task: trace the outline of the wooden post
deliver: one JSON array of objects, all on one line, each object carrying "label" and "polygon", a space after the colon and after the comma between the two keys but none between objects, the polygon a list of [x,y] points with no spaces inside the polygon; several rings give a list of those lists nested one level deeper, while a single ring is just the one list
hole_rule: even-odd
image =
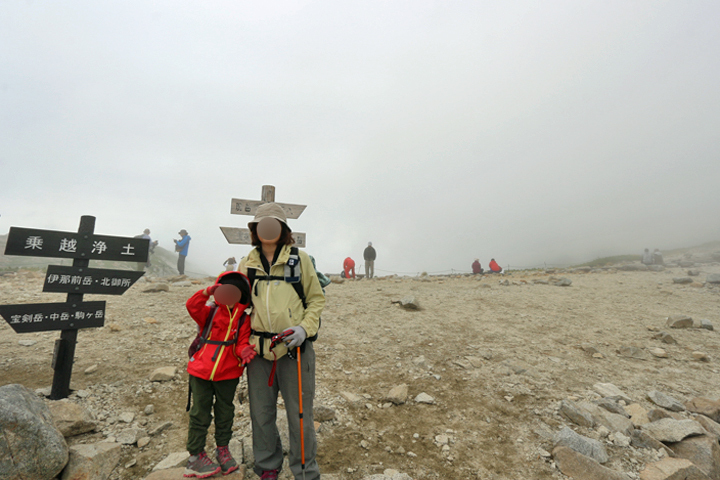
[{"label": "wooden post", "polygon": [[261,199],[262,203],[271,203],[275,202],[275,187],[271,185],[263,185],[262,188]]},{"label": "wooden post", "polygon": [[[50,398],[52,400],[56,400],[67,398],[70,393],[70,384],[77,340],[78,329],[61,330],[60,340],[55,344],[54,362],[53,366],[54,370],[54,375]],[[78,233],[81,237],[81,241],[89,242],[94,232],[95,222],[95,217],[91,216],[82,216],[79,227]],[[83,299],[83,293],[67,293],[67,303],[81,303]],[[87,268],[89,264],[89,259],[85,258],[77,258],[73,260],[73,267],[78,267]]]}]

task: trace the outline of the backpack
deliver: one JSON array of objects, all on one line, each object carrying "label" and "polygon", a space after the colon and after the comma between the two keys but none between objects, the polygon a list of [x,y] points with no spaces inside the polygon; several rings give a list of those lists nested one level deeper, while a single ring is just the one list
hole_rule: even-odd
[{"label": "backpack", "polygon": [[[257,275],[257,270],[253,268],[247,268],[248,273],[247,276],[250,282],[251,290],[255,290],[257,296],[257,287],[256,280],[281,280],[290,283],[300,298],[304,308],[307,309],[307,303],[304,288],[301,282],[301,277],[300,260],[298,252],[298,247],[291,247],[289,259],[285,266],[284,276]],[[272,338],[276,333],[260,332],[253,331],[250,333],[265,338]],[[319,318],[318,333],[306,339],[312,342],[317,341],[320,326],[322,321]]]}]

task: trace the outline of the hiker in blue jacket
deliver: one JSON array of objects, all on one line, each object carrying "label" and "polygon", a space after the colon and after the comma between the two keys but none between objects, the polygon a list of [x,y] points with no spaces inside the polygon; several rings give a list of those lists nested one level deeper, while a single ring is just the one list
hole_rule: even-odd
[{"label": "hiker in blue jacket", "polygon": [[185,229],[181,229],[178,233],[182,238],[179,240],[173,240],[176,246],[175,249],[179,254],[177,266],[178,271],[180,275],[184,275],[185,265],[185,260],[188,253],[189,243],[191,238],[188,233]]}]

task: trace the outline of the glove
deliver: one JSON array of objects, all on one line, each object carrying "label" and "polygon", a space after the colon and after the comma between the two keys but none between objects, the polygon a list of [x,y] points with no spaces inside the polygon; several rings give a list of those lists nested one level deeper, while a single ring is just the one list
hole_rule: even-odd
[{"label": "glove", "polygon": [[208,296],[209,296],[213,295],[215,291],[219,286],[218,284],[215,284],[211,286],[206,288],[206,292]]},{"label": "glove", "polygon": [[[304,342],[307,337],[307,334],[303,327],[299,326],[295,326],[288,329],[283,332],[283,334],[288,335],[284,339],[286,345],[288,349],[293,349],[299,346]],[[289,334],[289,332],[293,332]]]},{"label": "glove", "polygon": [[257,355],[254,349],[256,345],[245,345],[240,352],[240,356],[243,366],[247,365]]}]

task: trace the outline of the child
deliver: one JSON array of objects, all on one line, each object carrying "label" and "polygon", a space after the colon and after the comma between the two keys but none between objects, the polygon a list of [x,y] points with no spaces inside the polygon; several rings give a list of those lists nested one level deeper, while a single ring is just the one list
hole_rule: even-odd
[{"label": "child", "polygon": [[[197,292],[186,303],[189,314],[197,324],[203,338],[187,364],[192,400],[189,422],[187,446],[190,456],[183,477],[207,478],[221,471],[226,475],[240,468],[227,448],[231,438],[234,413],[233,398],[245,365],[255,356],[254,345],[248,345],[250,330],[250,320],[244,312],[250,302],[250,289],[247,277],[239,272],[224,272],[218,278],[215,284]],[[213,410],[215,417],[216,463],[209,458],[204,450],[208,429],[212,420]],[[209,301],[210,295],[214,296],[214,302]]]}]

